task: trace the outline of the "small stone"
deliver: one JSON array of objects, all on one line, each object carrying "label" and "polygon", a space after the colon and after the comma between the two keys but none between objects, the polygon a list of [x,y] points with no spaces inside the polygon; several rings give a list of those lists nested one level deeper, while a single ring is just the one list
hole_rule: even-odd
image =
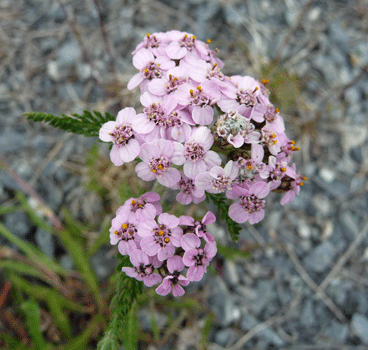
[{"label": "small stone", "polygon": [[8,228],[9,232],[10,231],[15,235],[21,238],[25,238],[30,229],[30,223],[27,216],[24,212],[13,212],[15,213],[10,213],[5,215],[4,225]]},{"label": "small stone", "polygon": [[306,327],[309,327],[314,325],[316,321],[314,310],[313,301],[309,299],[306,299],[303,308],[301,312],[300,319],[301,324]]},{"label": "small stone", "polygon": [[331,211],[332,210],[329,198],[326,195],[319,193],[315,195],[314,195],[312,200],[313,204],[317,211],[317,213],[323,216],[327,216]]},{"label": "small stone", "polygon": [[325,181],[329,183],[333,182],[335,180],[335,176],[336,176],[335,172],[329,168],[324,168],[326,167],[322,168],[321,168],[319,172],[320,177]]},{"label": "small stone", "polygon": [[246,311],[243,315],[240,321],[240,328],[244,331],[248,331],[253,328],[259,324],[259,321],[252,315],[247,312],[249,311]]},{"label": "small stone", "polygon": [[238,284],[239,282],[239,276],[237,272],[236,265],[233,261],[229,260],[226,260],[224,264],[224,272],[226,280],[230,286],[234,286]]},{"label": "small stone", "polygon": [[308,269],[312,270],[318,273],[324,272],[332,263],[336,254],[336,250],[332,244],[328,241],[321,244],[308,255],[307,255],[303,261],[305,265]]},{"label": "small stone", "polygon": [[53,258],[54,256],[54,252],[55,246],[52,234],[50,232],[46,231],[39,227],[36,232],[35,237],[36,242],[42,252],[49,256]]},{"label": "small stone", "polygon": [[75,41],[67,41],[59,50],[57,57],[57,64],[63,67],[70,67],[76,64],[81,58],[81,50],[78,43]]},{"label": "small stone", "polygon": [[354,314],[352,319],[351,326],[352,331],[363,343],[368,345],[368,320],[366,316],[362,314],[358,313]]},{"label": "small stone", "polygon": [[55,81],[59,81],[61,79],[61,75],[59,67],[57,62],[55,61],[49,61],[47,64],[47,73],[50,78]]},{"label": "small stone", "polygon": [[259,331],[258,337],[259,337],[266,340],[268,343],[269,344],[276,346],[282,346],[286,343],[285,342],[277,333],[270,329],[270,328],[267,327],[260,332]]},{"label": "small stone", "polygon": [[74,266],[74,262],[72,258],[71,258],[69,254],[65,254],[60,258],[59,263],[61,266],[68,270],[71,270]]},{"label": "small stone", "polygon": [[344,324],[342,324],[334,320],[333,319],[331,324],[324,332],[325,335],[335,341],[340,341],[338,342],[344,343],[349,333],[349,329],[348,325]]}]

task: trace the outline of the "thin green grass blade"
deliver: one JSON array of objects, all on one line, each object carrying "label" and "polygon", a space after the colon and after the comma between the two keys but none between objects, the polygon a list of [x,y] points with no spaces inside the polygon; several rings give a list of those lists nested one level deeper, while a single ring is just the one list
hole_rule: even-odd
[{"label": "thin green grass blade", "polygon": [[70,339],[72,335],[71,326],[70,321],[66,313],[63,309],[60,302],[60,299],[56,297],[55,293],[51,291],[47,294],[46,298],[49,309],[50,312],[56,325],[63,333],[68,339]]},{"label": "thin green grass blade", "polygon": [[132,306],[126,317],[126,322],[124,330],[125,335],[124,338],[124,348],[127,350],[136,350],[138,346],[138,334],[139,326],[137,314],[138,306],[137,308],[137,303],[138,302],[134,301]]},{"label": "thin green grass blade", "polygon": [[42,265],[47,266],[54,271],[61,274],[65,275],[67,274],[67,270],[63,268],[49,257],[38,249],[29,243],[19,238],[7,229],[4,225],[0,223],[0,233],[5,239],[14,244],[30,259],[36,263]]},{"label": "thin green grass blade", "polygon": [[46,343],[44,339],[43,335],[41,331],[40,318],[40,308],[38,304],[34,299],[30,299],[22,304],[21,307],[25,314],[26,318],[27,327],[31,337],[37,349],[42,350],[46,348]]}]

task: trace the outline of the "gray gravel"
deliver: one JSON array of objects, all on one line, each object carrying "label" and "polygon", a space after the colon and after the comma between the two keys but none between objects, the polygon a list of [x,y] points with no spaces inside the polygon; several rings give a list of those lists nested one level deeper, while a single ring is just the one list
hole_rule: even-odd
[{"label": "gray gravel", "polygon": [[[278,101],[285,109],[280,108],[285,120],[288,136],[295,139],[301,150],[293,158],[300,172],[308,178],[299,195],[293,202],[282,207],[276,194],[267,201],[266,218],[252,229],[246,228],[242,231],[239,246],[252,246],[252,257],[247,260],[226,261],[219,276],[208,275],[201,283],[192,283],[187,290],[188,296],[203,292],[207,296],[206,304],[216,315],[210,337],[210,349],[328,349],[365,349],[368,345],[368,234],[351,252],[343,264],[339,263],[367,223],[368,206],[367,185],[368,153],[368,78],[362,75],[362,68],[368,64],[368,9],[366,0],[338,1],[268,0],[228,1],[190,0],[172,1],[146,0],[100,1],[116,71],[112,69],[110,58],[103,43],[93,2],[68,1],[65,10],[75,22],[83,44],[78,42],[57,2],[52,0],[17,1],[0,1],[1,14],[0,49],[0,154],[17,174],[27,181],[57,214],[63,206],[68,207],[74,216],[87,222],[102,221],[103,204],[84,187],[85,175],[83,168],[85,154],[96,140],[65,134],[45,125],[29,123],[22,114],[27,111],[78,113],[85,109],[116,113],[123,106],[139,106],[137,94],[125,91],[127,82],[135,71],[131,62],[131,52],[147,32],[167,31],[172,29],[187,30],[203,40],[210,38],[224,60],[226,74],[239,74],[267,78],[267,71],[263,67],[278,58],[277,69],[286,71],[281,75],[300,76],[300,86],[293,104],[287,105],[292,92],[283,87]],[[4,215],[1,219],[7,227],[19,237],[36,242],[42,251],[54,257],[69,269],[73,263],[68,255],[55,256],[55,238],[32,226],[26,216],[20,212]],[[93,257],[92,263],[100,280],[104,280],[115,266],[107,246]],[[22,189],[2,167],[0,171],[0,201],[10,204],[16,190]],[[231,242],[222,226],[214,225],[214,235],[223,245]],[[150,330],[149,310],[141,310],[139,317],[143,330]],[[163,327],[166,323],[166,315],[158,313],[156,318]],[[271,96],[281,82],[270,83]],[[340,269],[329,276],[337,263]],[[106,156],[109,149],[101,147]],[[286,248],[288,244],[296,259]]]}]

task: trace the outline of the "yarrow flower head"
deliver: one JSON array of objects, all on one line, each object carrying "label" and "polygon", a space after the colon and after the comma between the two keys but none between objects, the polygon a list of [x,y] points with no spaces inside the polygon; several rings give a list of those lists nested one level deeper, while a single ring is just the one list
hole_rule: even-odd
[{"label": "yarrow flower head", "polygon": [[[264,218],[266,198],[270,191],[283,193],[281,204],[289,203],[298,193],[306,178],[297,173],[295,165],[290,163],[293,153],[299,150],[294,141],[287,138],[283,118],[269,99],[268,80],[259,81],[249,76],[226,76],[221,70],[224,64],[217,57],[217,51],[209,48],[210,41],[204,42],[189,33],[174,30],[169,32],[148,34],[133,52],[133,65],[138,71],[128,83],[128,90],[139,86],[141,93],[142,112],[137,114],[133,108],[125,108],[119,112],[115,121],[110,121],[102,125],[99,134],[101,140],[112,143],[110,158],[116,166],[138,159],[135,167],[136,175],[145,181],[154,181],[177,192],[175,200],[184,205],[201,203],[207,195],[220,207],[223,200],[228,208],[227,223],[232,220],[238,223],[256,224]],[[212,212],[208,212],[201,220],[185,215],[178,217],[162,211],[159,194],[150,191],[137,198],[129,198],[117,211],[110,228],[110,244],[117,245],[120,254],[129,255],[132,266],[122,267],[125,273],[149,286],[161,283],[156,289],[157,294],[179,296],[184,294],[184,289],[190,282],[202,279],[209,263],[217,252],[216,242],[207,227],[217,219]],[[214,198],[221,198],[217,204]]]}]

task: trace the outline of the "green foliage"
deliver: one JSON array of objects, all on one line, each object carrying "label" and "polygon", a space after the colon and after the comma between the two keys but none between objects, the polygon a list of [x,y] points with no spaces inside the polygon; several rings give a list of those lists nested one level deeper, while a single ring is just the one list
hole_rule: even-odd
[{"label": "green foliage", "polygon": [[239,237],[238,237],[241,230],[241,228],[239,224],[235,222],[229,217],[228,212],[230,204],[224,193],[214,194],[210,193],[206,193],[206,199],[208,203],[210,198],[216,206],[220,215],[220,216],[225,222],[227,224],[228,230],[233,241],[237,242]]},{"label": "green foliage", "polygon": [[83,114],[81,115],[74,113],[70,116],[63,114],[57,116],[52,114],[48,114],[40,112],[33,112],[25,113],[28,119],[37,122],[45,122],[57,128],[61,129],[65,131],[83,135],[88,137],[93,136],[98,136],[101,126],[105,123],[109,121],[115,121],[115,117],[108,113],[106,113],[103,116],[100,112],[94,111],[92,113],[88,111],[83,111]]},{"label": "green foliage", "polygon": [[225,258],[229,260],[234,260],[237,258],[241,258],[246,259],[250,258],[251,255],[250,252],[241,251],[241,250],[226,246],[222,245],[219,243],[217,243],[217,252]]},{"label": "green foliage", "polygon": [[[116,285],[116,293],[112,299],[111,304],[111,314],[109,326],[103,338],[98,345],[98,350],[114,350],[119,349],[123,332],[126,326],[133,327],[131,322],[135,322],[130,318],[127,317],[131,309],[136,310],[133,306],[135,301],[142,292],[143,290],[143,283],[127,276],[126,274],[121,272],[121,266],[132,266],[129,259],[129,256],[119,256],[120,261],[118,265],[118,270]],[[131,320],[127,321],[127,318]]]}]

